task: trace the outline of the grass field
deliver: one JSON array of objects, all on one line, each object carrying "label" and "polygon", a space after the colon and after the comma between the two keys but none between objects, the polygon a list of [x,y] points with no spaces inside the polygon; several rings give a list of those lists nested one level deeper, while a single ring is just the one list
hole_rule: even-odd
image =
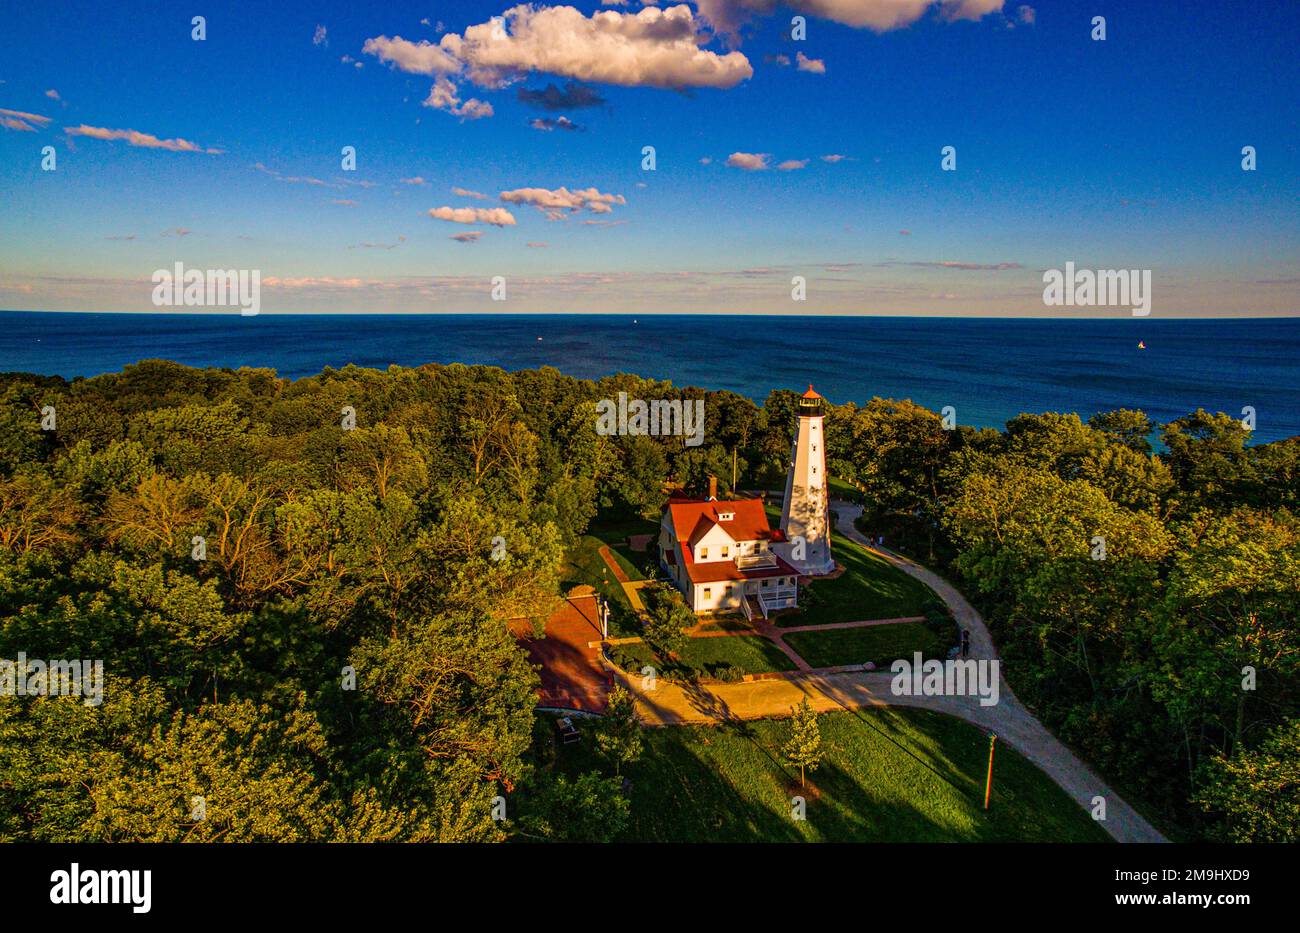
[{"label": "grass field", "polygon": [[694,672],[698,676],[711,676],[720,668],[728,667],[742,674],[788,671],[794,667],[789,658],[768,639],[760,636],[737,635],[689,639],[679,658],[674,663],[660,660],[647,643],[637,643],[617,646],[618,658],[628,660],[635,670],[644,665],[651,665],[668,674]]},{"label": "grass field", "polygon": [[[1100,842],[1109,839],[1093,820],[1040,771],[1008,747],[997,748],[991,811],[981,810],[989,741],[979,730],[959,720],[925,710],[875,709],[823,714],[819,718],[825,756],[819,769],[809,774],[805,822],[791,819],[791,795],[799,794],[798,769],[785,763],[780,750],[789,737],[789,720],[645,729],[645,748],[639,761],[623,770],[631,780],[631,820],[622,837],[626,841],[743,842],[768,841],[1059,841]],[[589,733],[577,745],[553,748],[556,768],[572,773],[608,767],[595,755]],[[541,723],[538,742],[555,743],[548,722]]]},{"label": "grass field", "polygon": [[948,648],[956,643],[957,635],[954,625],[951,640],[946,641],[922,623],[898,623],[860,628],[790,633],[785,636],[785,642],[814,667],[826,667],[873,662],[882,669],[899,658],[911,659],[916,651],[921,651],[925,659],[946,657]]},{"label": "grass field", "polygon": [[926,604],[937,599],[930,589],[859,545],[840,535],[833,535],[832,549],[835,560],[847,569],[839,578],[818,580],[800,590],[801,613],[780,616],[776,623],[783,626],[831,623],[921,615]]}]

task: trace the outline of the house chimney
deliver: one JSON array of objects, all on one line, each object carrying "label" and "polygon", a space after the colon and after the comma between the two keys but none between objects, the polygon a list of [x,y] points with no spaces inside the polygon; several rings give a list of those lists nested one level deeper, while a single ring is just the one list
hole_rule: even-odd
[{"label": "house chimney", "polygon": [[710,474],[709,478],[708,501],[717,501],[717,481],[716,476]]}]

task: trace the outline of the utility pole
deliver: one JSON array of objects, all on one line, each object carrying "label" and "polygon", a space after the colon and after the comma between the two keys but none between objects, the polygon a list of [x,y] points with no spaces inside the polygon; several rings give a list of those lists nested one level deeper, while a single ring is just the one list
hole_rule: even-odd
[{"label": "utility pole", "polygon": [[984,801],[984,808],[987,812],[989,808],[993,767],[995,742],[997,737],[996,734],[990,733],[989,754],[985,796]]}]

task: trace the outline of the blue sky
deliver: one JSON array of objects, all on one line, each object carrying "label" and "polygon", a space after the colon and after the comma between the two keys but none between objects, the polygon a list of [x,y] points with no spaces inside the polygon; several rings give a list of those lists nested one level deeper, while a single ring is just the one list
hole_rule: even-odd
[{"label": "blue sky", "polygon": [[[1080,313],[1043,307],[1042,271],[1065,266],[1152,269],[1155,315],[1300,313],[1300,163],[1295,49],[1300,41],[1300,5],[1288,3],[1089,3],[893,0],[714,0],[647,7],[625,4],[394,3],[232,4],[133,4],[125,15],[98,4],[8,4],[0,35],[0,308],[149,311],[155,268],[260,269],[264,311],[552,311],[1013,314]],[[596,105],[544,110],[522,96],[573,82]],[[491,301],[491,277],[506,277],[508,301]],[[940,149],[956,147],[957,171],[940,171]],[[1258,170],[1241,171],[1241,147],[1256,147]],[[791,302],[794,275],[807,279],[807,302]],[[790,39],[791,16],[806,16],[806,39]],[[1090,39],[1094,15],[1106,16],[1106,41]],[[341,170],[342,147],[356,147],[356,171]],[[206,17],[206,40],[191,39],[194,14]],[[645,145],[656,147],[656,171],[641,170]],[[56,150],[55,171],[40,167],[45,146]]]}]

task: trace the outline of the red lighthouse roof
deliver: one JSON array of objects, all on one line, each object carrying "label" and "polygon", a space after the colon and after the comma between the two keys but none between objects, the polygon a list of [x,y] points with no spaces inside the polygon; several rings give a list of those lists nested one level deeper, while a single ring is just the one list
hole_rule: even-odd
[{"label": "red lighthouse roof", "polygon": [[823,398],[813,388],[812,384],[809,384],[808,389],[800,398],[815,400],[820,400]]}]

